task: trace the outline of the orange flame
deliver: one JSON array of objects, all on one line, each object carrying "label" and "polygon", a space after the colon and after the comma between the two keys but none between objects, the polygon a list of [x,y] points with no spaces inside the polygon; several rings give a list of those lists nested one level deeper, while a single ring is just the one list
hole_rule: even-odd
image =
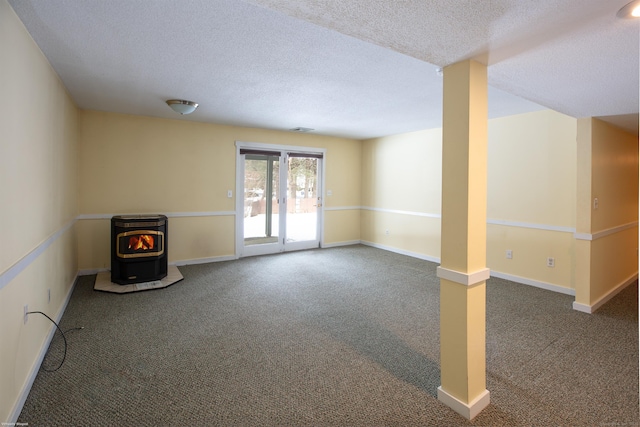
[{"label": "orange flame", "polygon": [[151,235],[144,234],[142,235],[133,236],[129,238],[129,242],[128,249],[135,250],[148,250],[153,248],[154,244],[154,237]]}]

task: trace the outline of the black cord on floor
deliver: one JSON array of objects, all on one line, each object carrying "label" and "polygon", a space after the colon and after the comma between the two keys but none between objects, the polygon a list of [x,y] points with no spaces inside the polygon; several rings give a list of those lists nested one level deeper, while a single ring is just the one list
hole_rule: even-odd
[{"label": "black cord on floor", "polygon": [[[41,366],[41,369],[46,372],[55,372],[61,368],[66,358],[67,350],[67,341],[64,333],[56,322],[52,319],[46,314],[40,311],[32,311],[25,314],[37,314],[35,313],[41,314],[51,321],[56,327],[62,336],[64,343],[64,352],[62,360],[58,366],[54,369],[50,370],[45,368]],[[74,328],[69,330],[78,329],[83,329],[81,328]]]}]

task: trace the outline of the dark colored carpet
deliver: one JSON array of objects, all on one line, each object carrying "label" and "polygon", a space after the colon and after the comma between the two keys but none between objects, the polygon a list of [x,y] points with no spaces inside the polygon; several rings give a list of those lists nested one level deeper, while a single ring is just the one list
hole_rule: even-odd
[{"label": "dark colored carpet", "polygon": [[[165,289],[122,295],[96,292],[92,289],[95,276],[80,277],[61,323],[62,330],[85,326],[67,333],[68,355],[60,371],[39,373],[19,419],[30,426],[393,426],[626,426],[640,424],[638,389],[638,284],[631,285],[591,316],[571,309],[572,297],[492,278],[487,285],[487,387],[491,394],[491,405],[470,423],[435,399],[439,382],[439,292],[436,264],[364,246],[351,246],[180,267],[185,280]],[[42,366],[54,368],[62,357],[62,339],[57,334]]]}]

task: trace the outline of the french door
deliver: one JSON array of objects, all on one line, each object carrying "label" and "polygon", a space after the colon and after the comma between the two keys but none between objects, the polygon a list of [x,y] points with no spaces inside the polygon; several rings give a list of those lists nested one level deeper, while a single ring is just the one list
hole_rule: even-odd
[{"label": "french door", "polygon": [[237,252],[240,257],[320,247],[322,204],[321,189],[323,152],[302,150],[291,147],[282,147],[252,144],[246,146],[238,142],[237,211]]}]

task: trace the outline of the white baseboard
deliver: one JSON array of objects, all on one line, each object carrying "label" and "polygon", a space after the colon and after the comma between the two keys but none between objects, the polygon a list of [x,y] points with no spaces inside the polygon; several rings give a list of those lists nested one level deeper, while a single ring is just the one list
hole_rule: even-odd
[{"label": "white baseboard", "polygon": [[96,274],[103,272],[110,271],[110,269],[108,268],[101,268],[99,269],[89,269],[79,270],[78,275],[79,276],[93,275]]},{"label": "white baseboard", "polygon": [[503,279],[518,283],[527,285],[568,295],[575,296],[575,290],[570,288],[563,287],[561,286],[522,277],[508,274],[491,270],[491,276],[494,277]]},{"label": "white baseboard", "polygon": [[389,246],[371,242],[367,241],[361,241],[360,243],[364,245],[377,248],[400,254],[436,263],[440,264],[440,258],[435,257],[401,249]]},{"label": "white baseboard", "polygon": [[598,309],[605,304],[633,282],[638,279],[638,273],[636,273],[612,289],[596,301],[593,305],[589,305],[576,302],[573,302],[573,309],[582,312],[590,314],[594,313]]},{"label": "white baseboard", "polygon": [[440,385],[437,390],[438,401],[440,401],[468,420],[472,420],[474,418],[484,409],[490,404],[490,393],[488,390],[484,390],[479,396],[468,404],[461,401],[445,391],[444,391]]},{"label": "white baseboard", "polygon": [[[213,257],[193,259],[181,260],[173,262],[167,263],[170,265],[181,266],[185,265],[198,264],[204,264],[214,262],[219,262],[224,261],[235,260],[238,258],[235,256],[221,256],[219,257]],[[104,272],[110,271],[110,268],[100,268],[98,269],[88,269],[80,270],[78,274],[79,276],[92,275]]]},{"label": "white baseboard", "polygon": [[229,261],[238,259],[234,254],[229,256],[223,256],[215,257],[201,258],[195,259],[181,260],[169,263],[169,265],[182,266],[186,265],[203,264],[215,262]]},{"label": "white baseboard", "polygon": [[347,241],[332,243],[326,244],[322,244],[321,248],[330,248],[348,246],[354,245],[361,244],[361,240],[354,240],[352,241]]},{"label": "white baseboard", "polygon": [[[568,295],[575,296],[575,290],[552,284],[509,274],[498,272],[491,270],[491,276],[511,281],[522,284],[536,287]],[[361,244],[396,253],[440,264],[441,260],[440,258],[426,255],[404,250],[389,246],[367,241],[360,241]]]},{"label": "white baseboard", "polygon": [[[10,414],[8,424],[11,425],[15,425],[33,385],[33,384],[48,350],[50,344],[57,329],[55,325],[51,324],[51,329],[46,338],[40,350],[40,352],[36,360],[20,394],[16,404]],[[73,293],[79,274],[78,272],[73,281],[62,305],[55,316],[52,317],[55,322],[59,324]]]}]

